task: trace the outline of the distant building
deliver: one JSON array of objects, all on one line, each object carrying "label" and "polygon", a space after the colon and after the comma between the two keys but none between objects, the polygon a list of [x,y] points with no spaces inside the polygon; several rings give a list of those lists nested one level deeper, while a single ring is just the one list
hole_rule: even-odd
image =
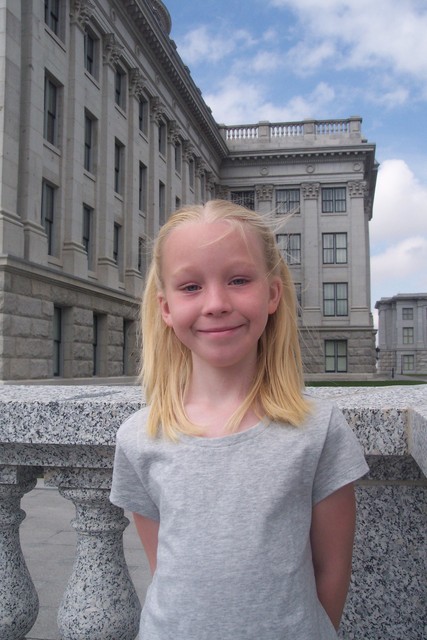
[{"label": "distant building", "polygon": [[[203,202],[216,197],[231,199],[263,211],[275,210],[278,223],[277,237],[294,275],[299,300],[303,348],[308,372],[347,374],[373,373],[375,366],[374,328],[370,308],[370,287],[368,221],[371,217],[376,178],[375,146],[363,139],[360,117],[337,120],[233,126],[217,125],[169,36],[172,19],[162,1],[47,0],[43,3],[5,0],[0,38],[2,44],[0,146],[0,381],[34,379],[134,375],[138,366],[138,302],[142,289],[150,241],[171,212],[184,203]],[[294,216],[284,225],[280,224],[290,211]]]},{"label": "distant building", "polygon": [[397,374],[422,374],[427,375],[427,293],[416,293],[412,294],[401,294],[388,298],[381,298],[375,306],[379,313],[378,340],[379,354],[378,372],[390,375]]}]

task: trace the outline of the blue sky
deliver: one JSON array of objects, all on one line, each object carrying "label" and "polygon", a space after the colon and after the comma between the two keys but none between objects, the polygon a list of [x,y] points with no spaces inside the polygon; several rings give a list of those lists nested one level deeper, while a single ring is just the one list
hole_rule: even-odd
[{"label": "blue sky", "polygon": [[325,119],[345,118],[355,114],[363,117],[363,135],[377,146],[377,159],[380,164],[373,219],[370,225],[371,247],[372,305],[381,297],[410,292],[427,292],[427,0],[202,0],[163,0],[172,18],[171,36],[218,123],[251,124],[263,120],[274,122],[298,121],[306,118]]}]

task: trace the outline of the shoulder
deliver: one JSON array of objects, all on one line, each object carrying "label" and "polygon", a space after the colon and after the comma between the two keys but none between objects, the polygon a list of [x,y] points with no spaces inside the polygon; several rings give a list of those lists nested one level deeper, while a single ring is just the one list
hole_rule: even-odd
[{"label": "shoulder", "polygon": [[121,424],[116,435],[116,443],[122,446],[135,444],[140,438],[145,436],[145,427],[149,410],[149,407],[144,407],[131,415]]},{"label": "shoulder", "polygon": [[308,403],[310,410],[302,427],[311,428],[326,435],[330,429],[339,428],[349,428],[348,424],[342,412],[334,402],[326,398],[320,398],[310,393],[304,393],[304,396]]}]

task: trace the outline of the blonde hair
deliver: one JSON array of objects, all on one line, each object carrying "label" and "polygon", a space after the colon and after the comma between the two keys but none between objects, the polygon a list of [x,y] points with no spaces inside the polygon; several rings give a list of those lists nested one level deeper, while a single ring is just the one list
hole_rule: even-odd
[{"label": "blonde hair", "polygon": [[142,364],[140,377],[150,409],[147,427],[149,435],[155,437],[160,431],[165,437],[176,440],[179,433],[198,435],[201,429],[190,422],[185,412],[184,399],[192,371],[191,352],[176,336],[172,328],[166,325],[161,315],[158,294],[163,288],[161,267],[164,243],[173,230],[187,223],[225,221],[244,232],[245,228],[252,229],[261,240],[268,276],[278,276],[282,283],[282,295],[276,311],[269,316],[265,330],[259,341],[257,373],[246,399],[230,418],[226,428],[230,432],[236,431],[243,417],[251,406],[260,417],[297,426],[301,424],[310,409],[302,394],[303,388],[302,362],[298,337],[295,288],[288,268],[277,246],[274,234],[263,217],[255,212],[225,200],[212,200],[203,205],[188,205],[174,212],[160,231],[154,244],[151,265],[149,270],[141,307],[142,349]]}]

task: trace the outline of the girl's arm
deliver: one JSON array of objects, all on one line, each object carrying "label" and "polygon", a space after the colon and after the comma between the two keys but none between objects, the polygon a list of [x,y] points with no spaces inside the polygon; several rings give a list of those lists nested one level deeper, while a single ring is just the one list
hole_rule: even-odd
[{"label": "girl's arm", "polygon": [[338,629],[346,598],[350,581],[355,524],[355,499],[353,482],[341,488],[314,506],[312,513],[311,540],[313,562],[318,598],[336,629]]},{"label": "girl's arm", "polygon": [[153,575],[156,569],[157,559],[158,532],[160,523],[151,519],[134,512],[133,516],[137,531],[142,543],[150,566],[151,572]]}]

